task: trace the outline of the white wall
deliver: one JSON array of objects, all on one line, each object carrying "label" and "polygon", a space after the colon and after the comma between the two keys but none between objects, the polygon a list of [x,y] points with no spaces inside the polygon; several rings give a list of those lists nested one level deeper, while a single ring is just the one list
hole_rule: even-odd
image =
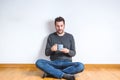
[{"label": "white wall", "polygon": [[85,63],[95,63],[102,64],[106,63],[115,64],[120,64],[120,0],[0,0],[0,63],[33,63],[39,58],[49,59],[46,56],[45,58],[44,51],[48,34],[54,31],[55,31],[54,26],[54,18],[59,17],[57,16],[62,16],[65,18],[66,22],[66,32],[73,34],[76,42],[76,48],[77,54],[73,59],[73,61],[79,61]]}]

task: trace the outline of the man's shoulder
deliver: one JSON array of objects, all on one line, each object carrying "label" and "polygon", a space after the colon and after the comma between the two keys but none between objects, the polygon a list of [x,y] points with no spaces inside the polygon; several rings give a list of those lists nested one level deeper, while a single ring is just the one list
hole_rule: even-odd
[{"label": "man's shoulder", "polygon": [[56,35],[56,32],[52,32],[54,33],[50,33],[49,36],[50,37],[51,37]]},{"label": "man's shoulder", "polygon": [[66,36],[71,37],[72,37],[74,36],[70,33],[65,32]]},{"label": "man's shoulder", "polygon": [[[73,35],[71,33],[65,32],[65,36],[71,38],[73,38]],[[56,32],[52,32],[54,33],[50,33],[49,36],[50,37],[55,37],[57,35]]]}]

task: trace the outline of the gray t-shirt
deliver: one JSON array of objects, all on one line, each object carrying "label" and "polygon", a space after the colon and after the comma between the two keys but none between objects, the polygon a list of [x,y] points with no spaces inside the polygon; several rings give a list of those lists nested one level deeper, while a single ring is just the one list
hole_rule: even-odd
[{"label": "gray t-shirt", "polygon": [[[72,57],[75,56],[76,53],[75,48],[75,44],[73,36],[71,34],[64,32],[66,33],[62,36],[58,36],[56,32],[53,33],[48,36],[45,52],[46,56],[50,56],[50,58],[52,61],[55,60],[59,59],[62,60],[68,60],[72,61]],[[51,51],[51,47],[55,44],[63,44],[63,47],[68,49],[71,51],[67,54],[63,53],[59,51],[58,51],[55,52]]]}]

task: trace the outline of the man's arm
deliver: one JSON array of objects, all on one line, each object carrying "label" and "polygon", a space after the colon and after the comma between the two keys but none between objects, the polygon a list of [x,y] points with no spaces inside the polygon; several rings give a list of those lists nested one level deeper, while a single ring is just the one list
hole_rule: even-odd
[{"label": "man's arm", "polygon": [[48,38],[46,47],[45,51],[45,55],[48,56],[49,56],[53,53],[57,51],[57,44],[52,45],[52,42],[50,36]]},{"label": "man's arm", "polygon": [[70,44],[70,49],[64,48],[60,51],[62,52],[66,54],[67,54],[72,57],[75,56],[76,52],[75,47],[75,42],[73,36],[70,38],[70,42],[71,46]]},{"label": "man's arm", "polygon": [[51,46],[51,42],[50,37],[48,37],[46,46],[45,53],[46,56],[50,56],[51,53],[52,55]]},{"label": "man's arm", "polygon": [[71,38],[71,44],[68,55],[72,57],[75,56],[76,52],[75,47],[75,42],[73,36]]}]

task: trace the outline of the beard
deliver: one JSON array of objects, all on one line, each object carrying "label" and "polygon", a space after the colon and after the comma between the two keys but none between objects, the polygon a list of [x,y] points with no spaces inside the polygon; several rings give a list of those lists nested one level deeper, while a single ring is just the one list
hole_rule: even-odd
[{"label": "beard", "polygon": [[58,30],[57,33],[59,34],[63,34],[64,32],[64,30]]}]

